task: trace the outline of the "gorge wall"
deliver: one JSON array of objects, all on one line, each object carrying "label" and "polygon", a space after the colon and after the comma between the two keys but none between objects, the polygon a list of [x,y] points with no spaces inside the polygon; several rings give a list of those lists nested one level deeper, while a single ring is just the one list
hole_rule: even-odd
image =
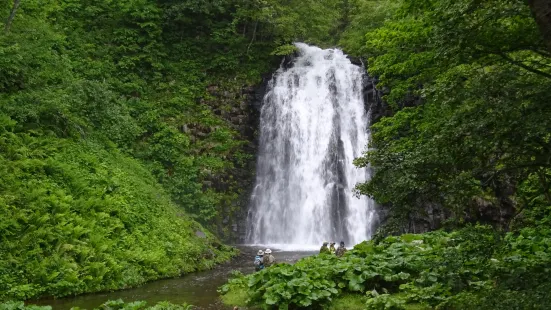
[{"label": "gorge wall", "polygon": [[[214,232],[227,243],[240,243],[244,236],[246,212],[251,189],[253,184],[258,140],[259,107],[264,95],[265,87],[272,74],[262,76],[262,81],[256,85],[241,84],[237,83],[230,84],[226,83],[212,84],[208,87],[209,98],[203,98],[201,102],[211,107],[214,113],[226,121],[233,129],[239,133],[239,139],[243,141],[241,150],[245,157],[233,160],[234,167],[227,174],[227,178],[215,177],[205,184],[205,189],[211,188],[220,192],[230,190],[238,194],[233,200],[227,201],[220,208],[220,213],[216,220]],[[240,188],[230,188],[236,186]]]},{"label": "gorge wall", "polygon": [[[231,170],[229,178],[239,185],[239,197],[221,207],[220,215],[216,221],[216,229],[212,228],[225,242],[236,243],[241,243],[245,242],[247,214],[250,206],[250,199],[254,184],[256,166],[258,151],[259,125],[260,112],[269,82],[273,78],[273,73],[262,75],[262,80],[255,85],[251,85],[227,82],[209,85],[208,92],[211,97],[202,99],[202,103],[209,105],[215,114],[226,120],[245,142],[242,147],[242,152],[248,155],[241,163],[234,161],[235,168]],[[372,79],[365,77],[361,83],[364,88],[361,92],[365,105],[365,111],[372,109],[377,113],[384,112]],[[205,188],[213,188],[219,191],[227,190],[230,183],[222,178],[215,178],[206,184]],[[287,69],[291,68],[298,53],[284,57],[280,64],[281,68]],[[347,56],[351,62],[359,67],[363,64],[357,59]],[[374,223],[378,222],[374,218]],[[373,225],[372,229],[377,228]]]},{"label": "gorge wall", "polygon": [[[205,184],[205,188],[213,188],[220,191],[229,189],[231,181],[239,185],[237,198],[224,204],[220,209],[220,214],[216,220],[214,231],[225,241],[231,243],[245,243],[247,214],[250,203],[250,197],[254,184],[258,145],[260,111],[268,83],[272,78],[273,72],[262,75],[262,80],[254,85],[243,83],[226,83],[213,84],[208,87],[210,97],[202,99],[202,102],[210,106],[215,114],[227,121],[245,143],[242,146],[242,152],[248,156],[239,162],[234,160],[235,166],[229,174],[228,179],[217,177],[210,180]],[[382,234],[407,233],[419,233],[434,230],[442,227],[453,215],[451,211],[443,209],[440,205],[426,202],[421,209],[413,210],[406,214],[395,215],[391,204],[375,205],[377,215],[373,223],[373,231],[380,227]],[[512,205],[506,193],[510,191],[511,184],[496,184],[496,193],[502,193],[501,198],[496,202],[491,202],[480,199],[473,201],[470,214],[464,214],[465,218],[474,221],[478,220],[491,223],[506,223],[512,215],[511,209]],[[392,116],[393,110],[381,99],[388,90],[377,88],[378,78],[365,75],[363,83],[363,94],[366,111],[369,111],[370,123],[374,124],[386,116]],[[285,69],[291,67],[295,54],[283,58],[281,64]],[[413,98],[408,102],[404,102],[405,106],[413,106],[421,104],[420,99]],[[350,61],[359,66],[363,65],[362,59],[349,57]],[[500,208],[495,208],[498,203]]]}]

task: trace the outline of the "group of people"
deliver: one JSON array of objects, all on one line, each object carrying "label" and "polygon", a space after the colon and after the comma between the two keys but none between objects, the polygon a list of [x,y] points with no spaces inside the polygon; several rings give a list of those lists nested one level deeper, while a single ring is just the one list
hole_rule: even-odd
[{"label": "group of people", "polygon": [[327,247],[328,243],[329,242],[325,241],[320,249],[320,254],[333,254],[337,256],[338,257],[342,257],[347,250],[343,241],[341,241],[339,246],[336,250],[335,247],[335,242],[331,242],[329,248]]},{"label": "group of people", "polygon": [[[259,271],[267,267],[269,267],[275,264],[275,257],[270,253],[272,253],[271,249],[266,249],[265,251],[259,250],[256,255],[254,261],[255,270]],[[337,257],[341,257],[345,254],[347,250],[343,241],[341,241],[339,247],[335,249],[335,242],[329,243],[325,241],[320,249],[320,254],[327,254],[336,255]],[[330,245],[328,248],[328,243]]]},{"label": "group of people", "polygon": [[256,272],[257,271],[261,270],[274,264],[275,262],[275,257],[270,253],[272,253],[271,249],[266,249],[265,251],[261,250],[260,249],[255,257],[254,264]]}]

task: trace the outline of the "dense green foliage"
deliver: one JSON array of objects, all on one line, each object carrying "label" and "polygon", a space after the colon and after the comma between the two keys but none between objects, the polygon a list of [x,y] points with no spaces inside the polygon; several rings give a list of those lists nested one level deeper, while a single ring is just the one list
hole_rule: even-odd
[{"label": "dense green foliage", "polygon": [[[326,46],[338,43],[353,55],[368,57],[369,74],[378,77],[390,115],[373,126],[371,148],[356,164],[372,167],[373,179],[357,186],[359,193],[368,195],[391,209],[390,218],[377,241],[362,244],[342,259],[329,256],[310,257],[293,266],[279,265],[247,277],[238,277],[221,290],[239,298],[245,296],[254,304],[306,307],[328,305],[339,294],[362,294],[362,299],[341,300],[343,304],[364,301],[369,309],[440,307],[454,309],[501,307],[526,308],[549,307],[549,216],[551,177],[551,58],[524,0],[300,0],[161,0],[83,1],[16,0],[0,2],[0,15],[5,22],[0,40],[0,299],[23,299],[45,295],[60,296],[133,286],[154,279],[207,268],[232,256],[232,250],[221,245],[203,226],[224,236],[229,230],[224,221],[234,213],[243,190],[238,178],[252,158],[240,127],[247,99],[243,91],[278,64],[280,56],[294,52],[293,40]],[[384,234],[401,232],[410,218],[424,214],[426,206],[445,209],[456,226],[467,221],[487,221],[513,231],[497,235],[485,227],[470,227],[457,232],[382,238]]]},{"label": "dense green foliage", "polygon": [[0,15],[6,24],[0,35],[0,257],[0,299],[23,299],[45,295],[59,296],[128,287],[150,280],[206,268],[229,257],[233,251],[222,246],[201,225],[225,237],[230,226],[222,222],[235,211],[242,189],[236,175],[247,168],[252,156],[246,148],[247,140],[239,130],[242,115],[248,109],[242,89],[255,83],[280,60],[272,54],[289,54],[292,39],[327,44],[339,30],[339,6],[337,1],[266,1],[234,0],[230,1],[72,0],[53,1],[33,0],[0,2]]},{"label": "dense green foliage", "polygon": [[[387,111],[372,127],[372,139],[369,150],[354,162],[361,167],[370,167],[374,172],[371,180],[357,186],[358,192],[372,197],[391,213],[374,240],[361,243],[341,258],[329,255],[319,255],[301,260],[294,265],[280,264],[248,276],[237,275],[219,290],[224,301],[258,306],[268,309],[325,308],[398,309],[551,309],[551,268],[550,192],[551,172],[551,55],[543,42],[527,2],[522,0],[400,0],[350,1],[351,11],[340,42],[350,53],[368,58],[368,72],[377,79]],[[440,219],[447,218],[447,223],[427,223],[429,228],[446,224],[457,231],[439,231],[417,235],[387,236],[407,231],[410,221],[430,221],[428,211],[443,210]],[[469,222],[483,222],[494,225],[464,225]]]},{"label": "dense green foliage", "polygon": [[341,295],[348,296],[359,294],[365,298],[364,309],[548,309],[551,305],[551,297],[548,293],[551,288],[548,279],[551,275],[550,269],[551,231],[545,223],[539,223],[538,227],[522,229],[518,234],[510,233],[503,235],[486,226],[473,226],[449,233],[438,231],[420,235],[408,234],[397,237],[393,236],[385,238],[381,242],[367,241],[356,246],[341,258],[331,255],[319,255],[302,259],[294,265],[280,264],[247,276],[237,275],[219,290],[223,294],[242,294],[247,299],[240,301],[270,309],[319,308],[326,307],[336,309],[332,302],[336,297],[342,304]]},{"label": "dense green foliage", "polygon": [[92,141],[80,143],[25,133],[14,133],[12,128],[3,127],[1,146],[6,151],[0,161],[2,190],[10,194],[2,196],[0,250],[3,254],[0,263],[0,297],[23,299],[45,294],[58,296],[138,285],[152,279],[176,275],[210,267],[216,262],[227,260],[230,254],[213,236],[203,239],[196,236],[195,232],[202,229],[200,225],[189,220],[171,201],[144,167],[115,150],[107,150]]},{"label": "dense green foliage", "polygon": [[[120,299],[116,300],[110,300],[104,303],[100,306],[93,309],[110,310],[189,310],[193,309],[193,306],[186,304],[173,304],[169,302],[160,302],[152,306],[148,306],[146,301],[138,301],[127,303]],[[23,302],[19,302],[7,301],[9,302],[0,303],[0,310],[50,310],[53,308],[50,306],[39,306],[30,304],[26,306]],[[82,308],[77,307],[72,308],[73,309],[78,310]]]},{"label": "dense green foliage", "polygon": [[[259,81],[260,75],[269,71],[279,59],[271,55],[292,52],[288,45],[293,39],[328,44],[332,38],[327,35],[335,32],[339,16],[338,1],[190,1],[182,3],[167,1],[156,2],[152,1],[99,1],[93,4],[77,1],[45,2],[38,0],[22,1],[10,29],[1,34],[0,91],[1,113],[16,122],[15,131],[20,132],[34,130],[39,134],[46,132],[59,138],[80,139],[93,135],[109,145],[113,144],[125,153],[144,162],[176,203],[203,223],[213,224],[223,208],[232,205],[241,189],[228,176],[235,169],[243,166],[251,154],[243,153],[242,147],[246,142],[226,116],[242,102],[241,87]],[[13,4],[5,2],[0,8],[7,16]],[[230,100],[217,97],[214,93],[226,93]]]},{"label": "dense green foliage", "polygon": [[483,221],[507,226],[512,218],[522,216],[522,212],[551,204],[550,180],[551,174],[551,107],[549,103],[551,99],[551,54],[546,50],[528,6],[524,0],[459,1],[403,0],[378,15],[387,16],[382,23],[368,27],[365,39],[366,44],[360,52],[369,57],[369,72],[380,79],[378,87],[386,93],[384,97],[392,116],[383,118],[372,127],[371,149],[355,162],[359,166],[371,166],[375,172],[371,180],[358,186],[359,191],[390,207],[394,222],[385,228],[387,233],[404,230],[404,222],[417,216],[423,217],[427,207],[443,208],[456,225],[466,221]]}]

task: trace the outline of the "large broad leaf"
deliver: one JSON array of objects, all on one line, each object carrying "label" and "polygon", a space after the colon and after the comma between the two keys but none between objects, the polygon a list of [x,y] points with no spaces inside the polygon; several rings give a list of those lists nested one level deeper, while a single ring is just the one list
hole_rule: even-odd
[{"label": "large broad leaf", "polygon": [[266,294],[264,295],[266,304],[271,305],[276,305],[278,303],[279,299],[275,294]]},{"label": "large broad leaf", "polygon": [[361,284],[363,283],[359,282],[359,278],[353,278],[349,280],[348,287],[350,291],[360,291],[363,289]]},{"label": "large broad leaf", "polygon": [[306,298],[302,300],[298,303],[302,306],[305,307],[310,307],[308,306],[312,305],[312,300],[308,298]]},{"label": "large broad leaf", "polygon": [[398,278],[402,280],[406,280],[410,278],[410,274],[408,273],[401,272],[398,274]]},{"label": "large broad leaf", "polygon": [[278,309],[281,310],[287,310],[289,309],[289,305],[287,304],[280,304],[279,306],[278,304]]}]

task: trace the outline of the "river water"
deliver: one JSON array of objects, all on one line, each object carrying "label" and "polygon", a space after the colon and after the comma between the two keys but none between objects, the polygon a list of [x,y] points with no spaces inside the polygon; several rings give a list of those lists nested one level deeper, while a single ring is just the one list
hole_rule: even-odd
[{"label": "river water", "polygon": [[[126,302],[141,300],[146,300],[149,306],[161,301],[169,301],[176,304],[185,302],[193,305],[200,309],[208,309],[219,310],[232,308],[223,305],[218,296],[217,289],[226,282],[232,270],[238,270],[245,274],[254,272],[253,260],[256,253],[260,248],[256,247],[236,246],[241,250],[241,254],[229,262],[218,266],[214,269],[195,273],[176,278],[153,281],[136,288],[112,292],[96,293],[56,299],[42,299],[38,301],[29,301],[28,304],[51,305],[54,310],[67,310],[74,306],[83,309],[93,309],[108,300],[122,299]],[[278,262],[295,263],[298,259],[317,253],[310,251],[279,251],[273,249],[273,254]]]}]

